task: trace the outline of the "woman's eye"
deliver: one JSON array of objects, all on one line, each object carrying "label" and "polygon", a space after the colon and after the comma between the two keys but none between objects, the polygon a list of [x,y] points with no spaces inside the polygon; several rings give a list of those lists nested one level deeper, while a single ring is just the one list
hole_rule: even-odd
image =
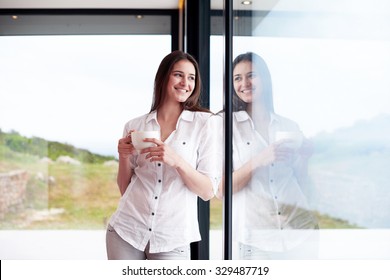
[{"label": "woman's eye", "polygon": [[258,76],[254,73],[252,73],[248,75],[248,78],[253,79],[257,77]]}]

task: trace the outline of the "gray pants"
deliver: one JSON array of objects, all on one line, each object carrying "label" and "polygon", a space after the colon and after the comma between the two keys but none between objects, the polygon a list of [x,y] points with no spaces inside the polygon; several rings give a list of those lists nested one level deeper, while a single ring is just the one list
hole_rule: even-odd
[{"label": "gray pants", "polygon": [[109,260],[168,260],[190,260],[190,245],[178,248],[168,252],[153,253],[149,253],[149,242],[143,252],[135,248],[127,242],[120,237],[110,225],[108,225],[106,236],[106,242],[107,256]]}]

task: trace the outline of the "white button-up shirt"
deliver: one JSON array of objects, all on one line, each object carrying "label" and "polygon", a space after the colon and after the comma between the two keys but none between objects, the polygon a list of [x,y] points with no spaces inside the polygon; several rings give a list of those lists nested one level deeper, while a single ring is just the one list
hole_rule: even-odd
[{"label": "white button-up shirt", "polygon": [[[110,219],[110,224],[120,236],[134,247],[140,250],[144,250],[148,242],[150,242],[150,252],[154,253],[170,251],[178,247],[188,245],[192,242],[200,240],[197,212],[197,195],[188,189],[177,172],[174,168],[160,162],[151,162],[145,159],[145,154],[131,156],[131,165],[134,171],[130,184],[121,199],[117,210]],[[178,120],[176,128],[164,142],[172,148],[194,168],[201,173],[209,177],[216,189],[221,177],[221,143],[217,142],[219,124],[222,119],[218,116],[203,112],[183,111]],[[124,137],[131,130],[160,130],[155,111],[127,122],[124,129]]]},{"label": "white button-up shirt", "polygon": [[[244,244],[251,245],[264,250],[277,251],[282,251],[293,248],[309,236],[310,231],[316,227],[317,223],[315,218],[309,209],[308,202],[295,170],[300,164],[301,157],[297,153],[292,162],[276,162],[267,167],[259,168],[254,172],[248,185],[233,195],[233,234],[236,240]],[[245,110],[233,113],[233,169],[237,170],[254,156],[258,154],[269,145],[260,134],[256,131],[252,120]],[[277,131],[301,131],[295,122],[275,114],[271,114],[271,121],[268,129],[269,143],[275,142],[275,135]]]}]

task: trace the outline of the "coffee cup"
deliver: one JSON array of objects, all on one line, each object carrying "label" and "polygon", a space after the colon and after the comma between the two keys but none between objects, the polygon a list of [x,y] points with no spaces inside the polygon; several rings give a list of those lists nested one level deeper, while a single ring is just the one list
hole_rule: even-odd
[{"label": "coffee cup", "polygon": [[145,148],[152,147],[156,146],[156,144],[149,142],[144,142],[143,140],[146,138],[153,138],[160,139],[160,131],[133,131],[131,134],[132,143],[134,147],[137,151],[139,151]]},{"label": "coffee cup", "polygon": [[282,142],[282,146],[288,148],[295,150],[296,150],[300,147],[301,147],[303,140],[303,136],[302,132],[298,131],[277,131],[275,134],[275,141],[280,141]]}]

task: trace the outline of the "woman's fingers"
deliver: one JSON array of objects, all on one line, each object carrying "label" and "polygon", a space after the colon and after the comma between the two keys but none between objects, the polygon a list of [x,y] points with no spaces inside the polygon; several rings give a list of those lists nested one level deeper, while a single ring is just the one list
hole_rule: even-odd
[{"label": "woman's fingers", "polygon": [[146,138],[145,137],[144,142],[148,142],[156,144],[158,146],[162,145],[165,143],[163,142],[159,139],[155,138]]},{"label": "woman's fingers", "polygon": [[159,150],[164,149],[165,143],[158,139],[154,138],[146,138],[142,141],[146,142],[153,143],[157,146],[151,147],[150,147],[142,149],[140,153],[142,154],[144,153],[148,153],[156,151],[161,151]]},{"label": "woman's fingers", "polygon": [[145,158],[159,157],[163,156],[163,153],[161,152],[149,152],[146,156]]}]

